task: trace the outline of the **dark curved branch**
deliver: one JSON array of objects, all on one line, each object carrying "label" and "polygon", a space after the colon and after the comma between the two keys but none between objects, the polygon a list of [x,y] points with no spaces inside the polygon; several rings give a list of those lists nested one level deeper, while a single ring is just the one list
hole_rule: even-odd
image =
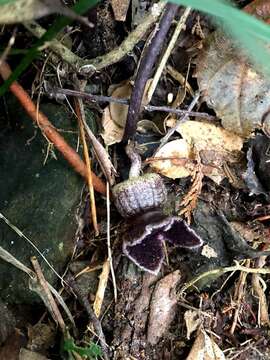
[{"label": "dark curved branch", "polygon": [[174,19],[178,6],[174,4],[169,4],[169,2],[166,6],[165,11],[156,29],[155,35],[149,44],[146,50],[145,55],[141,60],[134,86],[134,89],[131,96],[126,125],[123,139],[124,143],[135,135],[138,118],[141,110],[141,105],[145,87],[146,83],[150,76],[152,69],[163,46],[167,34],[170,28],[173,19]]}]

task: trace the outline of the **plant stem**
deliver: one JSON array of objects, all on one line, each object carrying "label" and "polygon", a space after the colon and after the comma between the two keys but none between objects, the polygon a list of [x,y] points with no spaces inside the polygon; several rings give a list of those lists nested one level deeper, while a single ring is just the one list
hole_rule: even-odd
[{"label": "plant stem", "polygon": [[141,111],[141,105],[144,91],[147,81],[150,77],[152,69],[163,46],[166,36],[170,28],[173,19],[174,19],[178,6],[173,4],[168,3],[166,6],[165,11],[159,23],[154,31],[154,36],[151,40],[146,50],[145,55],[141,60],[134,86],[134,89],[131,96],[126,125],[123,140],[125,142],[129,139],[134,137],[136,130],[137,123],[140,111]]}]

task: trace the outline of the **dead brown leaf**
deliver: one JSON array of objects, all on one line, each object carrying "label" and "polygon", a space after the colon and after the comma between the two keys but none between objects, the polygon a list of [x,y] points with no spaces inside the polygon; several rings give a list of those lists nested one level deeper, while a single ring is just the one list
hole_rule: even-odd
[{"label": "dead brown leaf", "polygon": [[177,130],[188,143],[196,146],[197,151],[210,151],[212,150],[216,153],[216,157],[224,157],[226,162],[236,162],[239,158],[239,154],[243,146],[243,139],[239,136],[231,132],[226,130],[221,127],[211,123],[198,121],[187,121],[179,125]]},{"label": "dead brown leaf", "polygon": [[113,9],[114,15],[116,21],[125,21],[126,19],[127,12],[129,7],[130,0],[111,0],[111,5]]},{"label": "dead brown leaf", "polygon": [[175,292],[177,283],[180,281],[180,273],[178,270],[166,276],[158,282],[153,293],[150,308],[149,322],[148,326],[147,339],[149,343],[153,345],[157,344],[159,340],[163,337],[166,331],[170,325],[175,315],[177,302],[177,297]]},{"label": "dead brown leaf", "polygon": [[[125,105],[111,102],[109,105],[110,114],[112,119],[120,128],[124,128],[125,127],[128,110],[128,105]],[[120,99],[129,99],[131,95],[132,91],[132,87],[129,81],[128,81],[118,85],[113,85],[113,90],[110,92],[112,97]]]},{"label": "dead brown leaf", "polygon": [[[202,165],[202,172],[218,184],[224,179],[225,175],[223,168],[224,164],[238,162],[241,157],[241,151],[243,144],[243,139],[237,135],[224,129],[221,127],[211,123],[196,121],[188,121],[181,124],[177,130],[181,135],[183,139],[175,140],[168,143],[164,146],[156,153],[155,158],[159,160],[151,163],[154,170],[170,178],[181,178],[189,176],[193,174],[196,162],[194,153],[198,151]],[[170,121],[170,126],[174,125]]]},{"label": "dead brown leaf", "polygon": [[204,330],[201,330],[198,334],[198,335],[186,360],[225,360],[225,356],[221,350],[215,342],[206,334]]},{"label": "dead brown leaf", "polygon": [[192,149],[190,145],[183,139],[179,139],[170,142],[164,145],[155,155],[153,160],[158,159],[151,163],[151,167],[157,172],[163,175],[173,179],[187,177],[191,175],[194,168]]},{"label": "dead brown leaf", "polygon": [[187,310],[184,315],[184,319],[186,324],[187,332],[187,337],[188,341],[190,339],[190,335],[195,331],[196,331],[201,324],[201,321],[199,315],[199,311],[191,310]]},{"label": "dead brown leaf", "polygon": [[232,42],[221,33],[221,31],[217,31],[209,37],[205,47],[198,58],[197,65],[197,76],[199,87],[208,106],[214,109],[218,117],[221,118],[223,127],[244,137],[249,137],[255,128],[262,128],[264,116],[268,113],[270,105],[270,83],[268,78],[261,75],[253,69],[239,49],[234,48]]},{"label": "dead brown leaf", "polygon": [[102,121],[102,123],[103,131],[101,135],[103,139],[105,144],[109,146],[110,145],[117,143],[119,143],[122,139],[124,131],[124,129],[119,127],[112,119],[110,111],[109,106],[103,110]]}]

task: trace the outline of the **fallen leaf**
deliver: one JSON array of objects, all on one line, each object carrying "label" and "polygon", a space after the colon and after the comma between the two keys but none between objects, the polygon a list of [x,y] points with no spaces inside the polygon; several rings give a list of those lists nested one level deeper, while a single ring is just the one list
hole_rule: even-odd
[{"label": "fallen leaf", "polygon": [[269,123],[269,119],[262,120],[268,113],[270,105],[270,82],[268,78],[261,75],[253,69],[239,49],[234,47],[231,40],[224,36],[222,32],[219,30],[209,37],[205,47],[198,58],[196,72],[199,88],[202,93],[203,99],[207,102],[208,106],[214,109],[217,115],[221,119],[223,127],[244,137],[249,137],[255,129],[266,126],[265,122]]},{"label": "fallen leaf", "polygon": [[226,130],[221,127],[211,123],[198,121],[187,121],[181,124],[180,124],[177,130],[186,141],[191,145],[195,145],[198,152],[199,151],[210,151],[212,150],[221,157],[225,157],[225,161],[233,162],[238,161],[241,150],[243,146],[243,139],[239,136],[231,132]]},{"label": "fallen leaf", "polygon": [[[102,121],[103,131],[101,135],[106,145],[112,145],[121,141],[123,136],[127,117],[128,109],[128,105],[121,104],[113,102],[109,102],[111,103],[104,109],[102,117]],[[131,95],[132,91],[132,87],[130,81],[126,81],[120,84],[110,86],[108,93],[112,97],[120,99],[129,99]]]},{"label": "fallen leaf", "polygon": [[129,7],[130,0],[111,0],[111,4],[114,14],[115,20],[118,21],[125,21],[126,19],[127,12]]},{"label": "fallen leaf", "polygon": [[0,351],[0,359],[17,360],[18,360],[19,356],[20,350],[27,342],[27,340],[26,335],[22,334],[24,333],[18,329],[15,328],[15,330],[6,340],[4,344],[1,344]]},{"label": "fallen leaf", "polygon": [[[176,156],[188,159],[192,161],[194,159],[193,152],[199,152],[202,164],[202,173],[218,184],[226,177],[223,169],[223,165],[229,163],[234,163],[239,162],[242,154],[241,151],[243,144],[243,139],[239,136],[226,130],[221,127],[211,123],[198,121],[186,121],[178,126],[177,130],[182,136],[181,142],[182,146],[180,147],[174,145],[174,142],[169,143],[168,148],[163,147],[156,155],[156,157],[162,157]],[[156,170],[166,176],[173,178],[179,178],[191,175],[194,167],[190,161],[183,164],[177,164],[174,166],[168,162],[162,165],[158,163],[152,165]],[[170,118],[169,126],[174,126],[175,125]],[[181,150],[185,144],[186,151]],[[168,169],[171,165],[172,169]]]},{"label": "fallen leaf", "polygon": [[206,331],[201,330],[198,335],[186,360],[225,360],[225,356],[224,354],[218,346],[205,332]]},{"label": "fallen leaf", "polygon": [[181,277],[178,270],[162,278],[156,286],[153,293],[151,302],[147,335],[147,341],[152,345],[157,344],[159,340],[163,337],[166,331],[169,327],[175,315],[177,302],[178,300],[175,292],[177,283],[179,282]]},{"label": "fallen leaf", "polygon": [[[119,104],[117,103],[111,102],[109,105],[110,112],[112,120],[120,127],[123,128],[125,127],[128,110],[128,105]],[[128,81],[119,85],[115,85],[111,87],[112,91],[109,90],[110,95],[115,98],[122,99],[129,99],[131,95],[132,91],[132,87],[129,81]]]},{"label": "fallen leaf", "polygon": [[119,127],[112,119],[110,111],[109,106],[103,110],[102,121],[103,132],[101,134],[105,144],[109,146],[110,145],[117,143],[119,143],[122,139],[124,131],[124,129]]},{"label": "fallen leaf", "polygon": [[[243,144],[243,139],[239,136],[226,130],[221,127],[211,123],[196,121],[188,121],[179,125],[177,130],[181,135],[183,139],[171,141],[165,145],[156,153],[155,158],[162,158],[165,160],[156,161],[151,164],[152,168],[163,175],[173,179],[186,177],[192,175],[195,163],[194,160],[194,148],[199,153],[202,164],[202,171],[204,175],[210,178],[218,184],[226,177],[223,169],[223,165],[229,163],[235,163],[239,161],[242,155],[241,151]],[[172,120],[170,120],[170,125],[173,126]]]},{"label": "fallen leaf", "polygon": [[[121,141],[126,123],[129,105],[116,103],[111,101],[108,107],[109,111],[109,114],[107,110],[104,114],[105,119],[103,120],[104,134],[103,139],[107,145],[111,145],[117,142]],[[108,92],[110,96],[120,99],[130,99],[133,88],[130,81],[126,81],[122,83],[115,85],[111,85]],[[146,106],[146,95],[149,87],[151,83],[152,79],[149,79],[146,84],[142,101],[142,106]],[[112,120],[114,124],[110,124]],[[105,141],[106,138],[108,142]],[[109,133],[112,132],[112,134]]]},{"label": "fallen leaf", "polygon": [[200,320],[198,311],[191,310],[187,310],[184,315],[184,319],[186,324],[187,332],[187,337],[188,341],[190,339],[190,335],[195,331],[196,331],[201,324],[201,320]]},{"label": "fallen leaf", "polygon": [[173,179],[187,177],[191,175],[194,168],[192,149],[190,145],[183,139],[177,139],[179,140],[174,140],[166,144],[156,153],[154,159],[159,159],[152,162],[151,166],[153,170],[163,175]]}]

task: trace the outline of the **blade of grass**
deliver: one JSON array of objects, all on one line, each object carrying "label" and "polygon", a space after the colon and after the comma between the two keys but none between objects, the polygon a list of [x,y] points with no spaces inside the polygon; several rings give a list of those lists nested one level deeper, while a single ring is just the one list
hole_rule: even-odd
[{"label": "blade of grass", "polygon": [[200,11],[205,12],[211,15],[223,20],[225,22],[232,22],[238,25],[238,29],[240,32],[247,31],[253,34],[259,38],[269,41],[270,37],[270,28],[267,24],[248,14],[243,11],[236,8],[231,5],[227,1],[221,0],[203,0],[205,1],[197,0],[172,0],[172,2],[182,5],[189,6]]},{"label": "blade of grass", "polygon": [[0,0],[0,6],[2,5],[6,5],[5,4],[14,2],[17,0]]},{"label": "blade of grass", "polygon": [[[61,16],[46,32],[27,53],[23,58],[17,67],[13,70],[12,74],[4,83],[0,88],[0,96],[4,94],[8,89],[12,82],[18,79],[18,78],[22,73],[31,63],[38,55],[40,51],[39,49],[43,46],[45,42],[52,40],[62,28],[63,28],[74,21],[68,17]],[[80,0],[73,6],[72,10],[78,14],[82,14],[86,12],[90,8],[97,4],[100,0]]]},{"label": "blade of grass", "polygon": [[270,44],[270,26],[250,15],[230,5],[229,2],[222,0],[203,0],[205,1],[197,0],[173,0],[172,2],[190,7],[209,14],[222,21],[226,31],[230,33],[233,37],[248,54],[251,59],[255,64],[260,66],[262,71],[267,75],[270,76],[270,54],[265,47]]}]

